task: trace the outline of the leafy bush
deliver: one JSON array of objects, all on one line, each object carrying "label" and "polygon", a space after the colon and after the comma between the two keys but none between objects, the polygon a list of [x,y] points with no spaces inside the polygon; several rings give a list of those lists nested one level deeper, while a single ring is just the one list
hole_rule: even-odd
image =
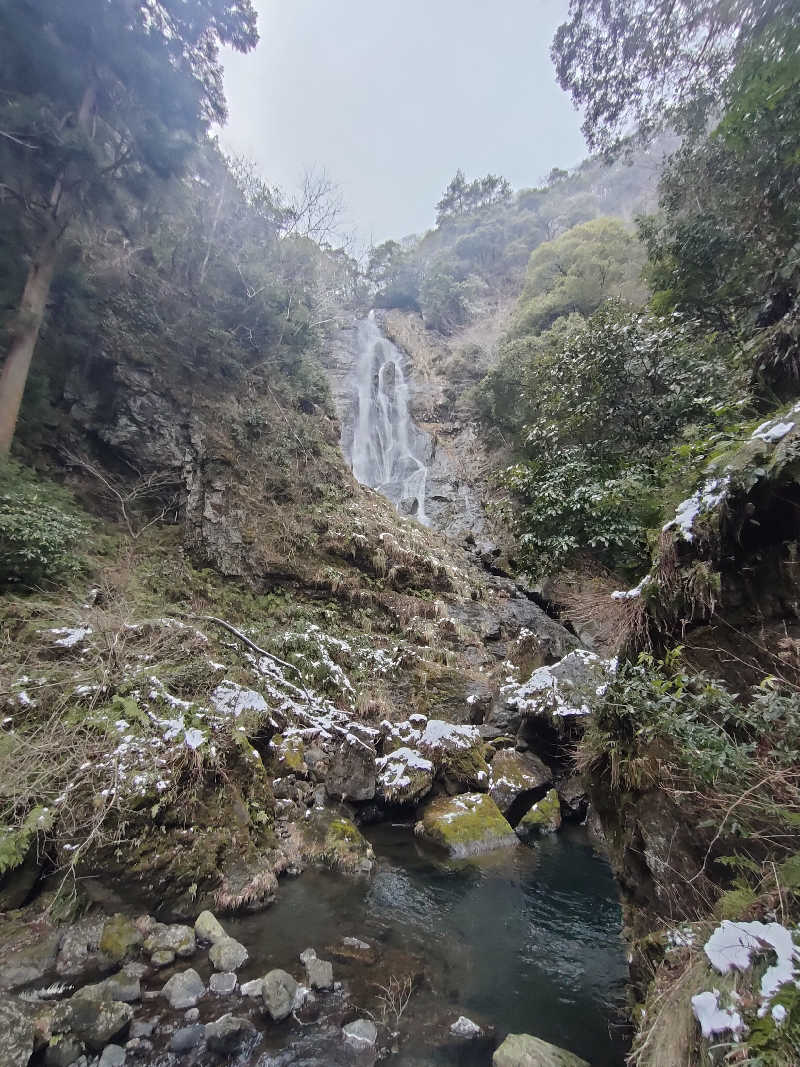
[{"label": "leafy bush", "polygon": [[583,457],[577,448],[558,451],[552,462],[543,460],[515,465],[504,471],[503,483],[525,502],[525,506],[514,513],[514,524],[519,537],[522,562],[530,574],[537,576],[561,570],[580,549],[591,548],[600,560],[617,569],[633,572],[640,568],[647,558],[646,530],[658,513],[658,502],[653,490],[653,471],[644,465],[635,465],[615,476],[603,477],[603,470]]},{"label": "leafy bush", "polygon": [[56,485],[38,480],[33,473],[16,464],[9,462],[0,467],[0,587],[16,584],[31,586],[68,577],[79,569],[80,563],[75,550],[87,527],[74,512],[74,505],[65,491]]},{"label": "leafy bush", "polygon": [[[623,662],[615,679],[608,685],[587,727],[579,752],[580,765],[609,775],[613,789],[639,788],[658,779],[676,781],[722,796],[728,789],[739,796],[758,773],[758,762],[767,763],[777,784],[785,771],[794,778],[800,749],[800,693],[777,688],[767,679],[749,700],[740,700],[719,682],[682,669],[680,647],[659,661],[649,654],[641,654],[636,664]],[[773,800],[765,800],[762,812],[773,821],[782,815]],[[762,802],[771,785],[767,781],[762,783]],[[759,796],[753,793],[753,803],[759,804]]]}]

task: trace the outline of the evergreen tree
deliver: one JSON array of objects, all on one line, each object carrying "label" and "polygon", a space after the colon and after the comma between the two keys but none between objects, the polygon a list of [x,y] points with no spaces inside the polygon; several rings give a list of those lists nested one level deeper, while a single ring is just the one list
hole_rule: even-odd
[{"label": "evergreen tree", "polygon": [[19,305],[7,332],[8,345],[0,382],[0,454],[8,452],[65,234],[81,218],[104,215],[124,229],[125,194],[142,195],[151,177],[167,178],[181,171],[191,150],[212,121],[224,121],[226,115],[218,50],[223,42],[245,52],[257,43],[256,16],[250,0],[47,0],[0,0],[0,164],[3,176],[0,193],[6,226],[10,216],[23,234],[28,256],[27,273]]}]

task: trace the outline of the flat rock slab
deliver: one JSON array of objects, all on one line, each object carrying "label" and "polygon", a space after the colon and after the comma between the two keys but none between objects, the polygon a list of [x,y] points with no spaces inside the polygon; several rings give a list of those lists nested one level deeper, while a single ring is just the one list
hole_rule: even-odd
[{"label": "flat rock slab", "polygon": [[564,1049],[527,1034],[510,1034],[495,1052],[492,1061],[493,1067],[591,1067],[588,1062]]}]

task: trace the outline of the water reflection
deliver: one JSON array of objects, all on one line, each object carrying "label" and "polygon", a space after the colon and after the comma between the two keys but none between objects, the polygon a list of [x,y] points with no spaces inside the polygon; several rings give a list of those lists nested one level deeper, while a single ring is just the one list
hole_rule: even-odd
[{"label": "water reflection", "polygon": [[375,997],[376,983],[391,970],[424,973],[425,981],[407,1009],[401,1054],[391,1059],[398,1067],[453,1062],[437,1044],[459,1013],[497,1027],[498,1033],[530,1032],[588,1058],[594,1067],[617,1067],[624,1062],[625,1047],[613,1023],[624,997],[626,966],[620,936],[620,910],[608,864],[594,852],[581,830],[569,828],[532,846],[497,852],[478,860],[451,862],[423,848],[407,829],[382,826],[368,831],[379,862],[371,882],[353,883],[322,872],[308,871],[296,882],[284,883],[278,903],[267,913],[240,920],[234,934],[250,946],[263,946],[252,953],[251,973],[263,975],[265,966],[284,966],[309,944],[320,950],[344,936],[356,936],[380,945],[385,971],[368,975],[363,967],[337,964],[337,974],[350,982],[360,1003]]}]

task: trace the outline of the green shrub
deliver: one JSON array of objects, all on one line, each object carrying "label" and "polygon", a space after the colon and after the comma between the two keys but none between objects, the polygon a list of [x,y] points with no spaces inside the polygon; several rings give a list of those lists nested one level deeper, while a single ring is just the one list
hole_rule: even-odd
[{"label": "green shrub", "polygon": [[86,526],[77,515],[68,493],[52,483],[41,481],[30,471],[11,461],[0,466],[0,588],[12,585],[33,586],[66,578],[80,570],[80,561],[75,548],[86,532]]}]

